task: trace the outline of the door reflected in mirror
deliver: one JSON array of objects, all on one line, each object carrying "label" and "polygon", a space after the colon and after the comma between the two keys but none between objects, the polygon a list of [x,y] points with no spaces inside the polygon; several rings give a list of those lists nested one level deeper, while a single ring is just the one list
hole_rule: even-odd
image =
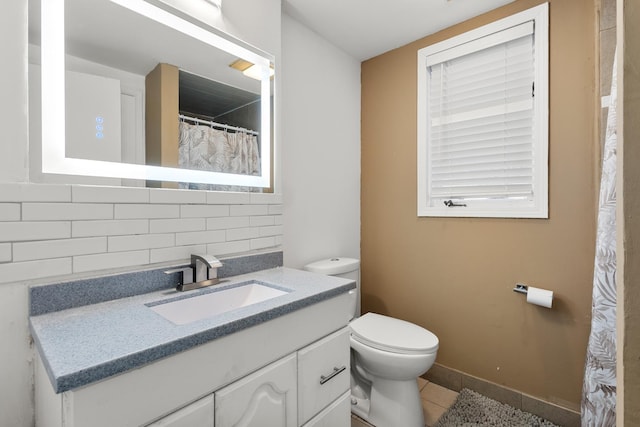
[{"label": "door reflected in mirror", "polygon": [[[189,21],[142,0],[31,0],[29,21],[31,118],[31,169],[41,171],[34,180],[49,182],[94,183],[116,185],[139,185],[236,191],[260,191],[271,186],[272,142],[273,61],[270,56],[235,41],[220,36],[201,23]],[[257,79],[238,69],[239,62],[245,68],[253,64],[260,70]]]}]

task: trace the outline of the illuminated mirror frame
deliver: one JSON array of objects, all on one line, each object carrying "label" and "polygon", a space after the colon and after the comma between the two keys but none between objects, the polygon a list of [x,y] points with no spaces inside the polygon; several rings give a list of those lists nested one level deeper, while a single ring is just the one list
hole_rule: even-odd
[{"label": "illuminated mirror frame", "polygon": [[65,28],[64,0],[44,0],[41,7],[42,125],[42,172],[47,173],[147,180],[261,187],[269,187],[271,183],[271,114],[270,99],[271,93],[270,60],[256,53],[142,0],[109,0],[116,4],[237,57],[247,60],[261,67],[263,71],[261,82],[261,176],[254,176],[166,167],[73,158],[67,158],[65,154]]}]

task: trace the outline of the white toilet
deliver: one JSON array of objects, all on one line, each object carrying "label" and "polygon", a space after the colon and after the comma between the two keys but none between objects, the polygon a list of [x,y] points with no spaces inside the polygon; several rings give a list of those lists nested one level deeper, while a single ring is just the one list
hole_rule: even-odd
[{"label": "white toilet", "polygon": [[356,281],[357,291],[354,295],[354,317],[350,324],[352,357],[351,378],[352,412],[377,427],[424,427],[424,419],[417,379],[434,364],[439,343],[438,338],[428,330],[409,322],[373,313],[367,313],[360,316],[360,295],[359,260],[348,258],[332,258],[305,265],[305,270],[318,273],[348,278]]}]

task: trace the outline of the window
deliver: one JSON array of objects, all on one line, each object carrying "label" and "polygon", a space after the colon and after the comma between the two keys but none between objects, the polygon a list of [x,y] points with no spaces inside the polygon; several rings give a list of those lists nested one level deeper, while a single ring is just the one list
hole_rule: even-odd
[{"label": "window", "polygon": [[533,8],[420,50],[418,54],[418,216],[497,217],[548,218],[548,3]]}]

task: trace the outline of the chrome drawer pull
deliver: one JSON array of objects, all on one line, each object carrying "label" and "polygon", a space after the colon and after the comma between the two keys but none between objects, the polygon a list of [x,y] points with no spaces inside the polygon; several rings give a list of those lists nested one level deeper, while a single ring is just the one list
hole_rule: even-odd
[{"label": "chrome drawer pull", "polygon": [[333,372],[327,376],[321,375],[320,380],[320,385],[324,384],[345,370],[346,370],[346,366],[339,367],[341,368],[335,367],[333,368]]}]

